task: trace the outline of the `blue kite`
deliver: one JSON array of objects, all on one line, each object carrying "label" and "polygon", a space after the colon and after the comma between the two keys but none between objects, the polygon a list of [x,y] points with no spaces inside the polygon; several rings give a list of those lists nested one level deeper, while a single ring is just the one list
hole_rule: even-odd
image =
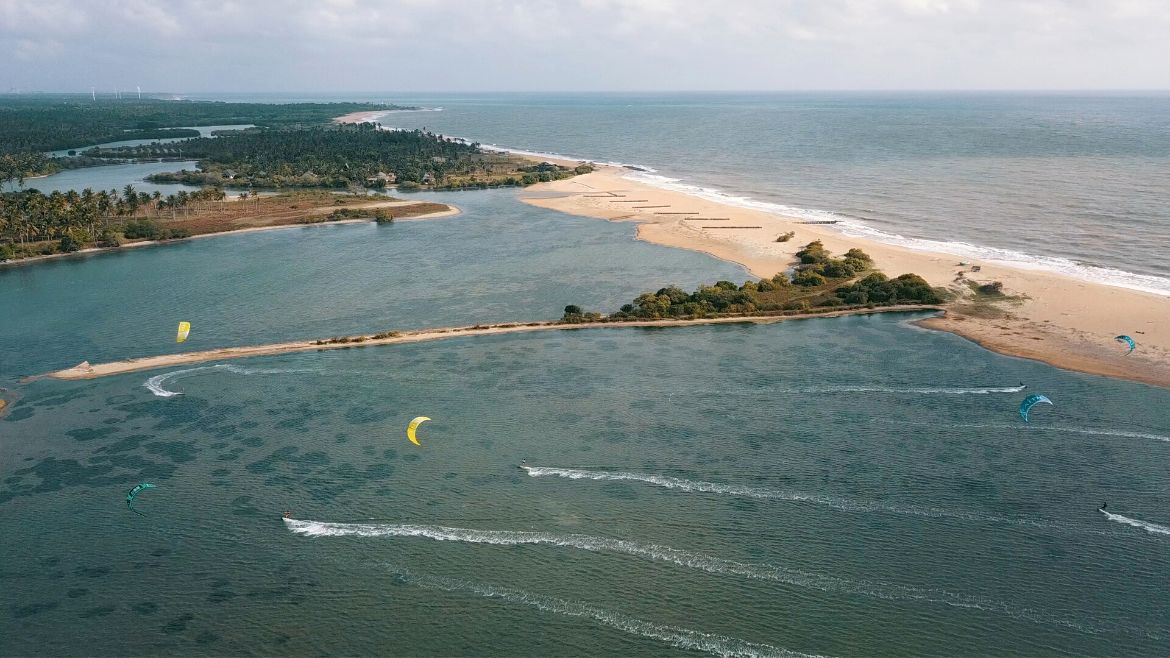
[{"label": "blue kite", "polygon": [[1038,394],[1034,394],[1025,398],[1019,406],[1019,413],[1025,422],[1029,422],[1029,412],[1036,404],[1045,403],[1051,405],[1053,404],[1050,399],[1043,395]]},{"label": "blue kite", "polygon": [[142,513],[133,508],[133,502],[135,498],[141,491],[156,487],[156,485],[149,483],[140,483],[127,492],[126,503],[129,509],[137,514],[142,515]]},{"label": "blue kite", "polygon": [[1127,355],[1133,352],[1136,348],[1136,342],[1130,336],[1126,335],[1119,335],[1115,337],[1115,341],[1127,344],[1129,348]]}]

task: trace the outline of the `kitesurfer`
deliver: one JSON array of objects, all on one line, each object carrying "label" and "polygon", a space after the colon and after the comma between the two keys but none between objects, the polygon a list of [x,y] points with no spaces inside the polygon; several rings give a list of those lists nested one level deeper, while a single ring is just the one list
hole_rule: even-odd
[{"label": "kitesurfer", "polygon": [[1098,509],[1100,510],[1098,511],[1103,511],[1106,509],[1107,505],[1107,501],[1106,501],[1102,503],[1102,504]]},{"label": "kitesurfer", "polygon": [[292,515],[291,511],[284,511],[283,514],[283,518],[287,519],[291,519]]}]

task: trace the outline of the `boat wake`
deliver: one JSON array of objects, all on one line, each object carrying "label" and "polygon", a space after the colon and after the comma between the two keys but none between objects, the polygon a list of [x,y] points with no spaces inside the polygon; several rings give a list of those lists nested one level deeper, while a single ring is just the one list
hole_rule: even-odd
[{"label": "boat wake", "polygon": [[216,365],[199,367],[172,371],[151,377],[142,384],[154,395],[160,397],[171,397],[183,394],[181,392],[169,390],[164,387],[166,383],[191,376],[197,373],[212,370],[220,370],[242,375],[299,373],[312,372],[312,370],[290,369],[267,369],[247,368],[230,364],[218,364]]},{"label": "boat wake", "polygon": [[1139,528],[1151,534],[1166,535],[1170,535],[1170,527],[1160,525],[1128,517],[1103,510],[1099,510],[1105,515],[1108,520],[1119,523]]},{"label": "boat wake", "polygon": [[1058,625],[1089,633],[1098,631],[1081,623],[983,598],[959,594],[939,589],[921,588],[877,581],[854,580],[767,564],[750,564],[654,544],[587,535],[523,531],[473,529],[411,524],[332,523],[291,519],[285,519],[286,526],[294,533],[312,537],[402,537],[466,543],[508,546],[525,545],[543,545],[571,548],[597,553],[621,554],[698,570],[717,575],[729,575],[802,587],[830,593],[854,595],[890,601],[904,601],[944,605],[1003,614],[1018,620]]},{"label": "boat wake", "polygon": [[776,388],[774,392],[802,394],[862,393],[918,394],[927,395],[937,394],[946,395],[976,395],[1017,393],[1026,389],[1025,385],[1006,387],[962,388],[940,387],[909,387],[903,388],[859,385],[842,385],[834,386],[795,388]]},{"label": "boat wake", "polygon": [[387,565],[399,582],[427,589],[456,593],[465,592],[511,604],[529,606],[544,612],[585,619],[625,633],[664,642],[677,648],[705,652],[716,655],[749,658],[763,657],[796,658],[822,658],[812,654],[800,653],[761,643],[755,643],[732,637],[646,621],[583,603],[511,589],[436,576],[416,575],[403,568]]}]

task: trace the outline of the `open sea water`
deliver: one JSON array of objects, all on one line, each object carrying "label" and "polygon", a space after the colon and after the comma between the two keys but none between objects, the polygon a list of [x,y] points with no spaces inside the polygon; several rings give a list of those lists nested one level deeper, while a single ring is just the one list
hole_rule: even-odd
[{"label": "open sea water", "polygon": [[[312,227],[217,238],[0,270],[0,384],[14,403],[0,423],[0,651],[4,655],[270,654],[549,655],[1159,655],[1170,645],[1170,472],[1170,390],[1073,373],[993,354],[952,335],[920,330],[898,315],[672,329],[607,329],[454,339],[432,343],[279,356],[129,374],[91,381],[19,383],[19,378],[79,362],[387,329],[557,317],[566,303],[609,311],[645,289],[746,277],[743,269],[697,254],[636,242],[633,226],[564,215],[521,204],[511,190],[419,195],[461,206],[463,215],[431,221]],[[1053,398],[1024,425],[1014,409],[1033,390]],[[137,516],[125,507],[125,491],[142,480],[158,486],[137,496]],[[403,436],[407,421],[427,414],[417,448]],[[194,324],[189,343],[171,343],[178,319]],[[507,145],[576,152],[553,143]]]}]

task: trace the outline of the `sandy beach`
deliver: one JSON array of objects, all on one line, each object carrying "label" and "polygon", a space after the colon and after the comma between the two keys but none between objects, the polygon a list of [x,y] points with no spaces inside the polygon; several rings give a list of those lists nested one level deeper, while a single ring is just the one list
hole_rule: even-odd
[{"label": "sandy beach", "polygon": [[[1049,272],[1022,269],[994,262],[981,262],[960,266],[956,256],[919,251],[843,235],[827,225],[802,224],[799,219],[731,206],[627,179],[625,169],[603,166],[593,173],[531,187],[521,196],[526,203],[576,215],[638,223],[637,237],[657,244],[693,250],[742,265],[757,277],[769,277],[794,265],[794,252],[812,240],[821,240],[831,252],[842,253],[855,246],[869,252],[879,269],[891,276],[913,271],[932,283],[969,297],[972,291],[966,282],[1002,282],[1007,300],[991,304],[961,298],[950,304],[946,316],[922,321],[921,326],[954,332],[998,353],[1037,360],[1062,368],[1170,387],[1170,297],[1083,281]],[[1113,338],[1121,333],[1131,335],[1140,347],[1131,355]],[[779,244],[777,236],[794,231],[793,239]],[[979,265],[981,271],[971,272],[971,265]]]},{"label": "sandy beach", "polygon": [[641,327],[679,327],[718,324],[753,323],[765,323],[881,313],[897,313],[939,311],[941,307],[925,305],[907,305],[872,309],[859,309],[787,315],[726,317],[685,320],[658,320],[571,324],[552,322],[509,323],[426,329],[413,331],[391,332],[395,335],[378,338],[368,335],[346,337],[345,342],[298,341],[263,345],[224,348],[193,352],[169,354],[96,364],[82,363],[77,366],[29,378],[28,380],[47,378],[70,380],[90,379],[124,373],[214,361],[301,352],[413,343],[465,336],[478,336],[540,331],[634,328]]},{"label": "sandy beach", "polygon": [[334,118],[333,122],[337,124],[354,123],[377,122],[381,117],[387,113],[387,110],[375,110],[373,111],[359,111],[340,116]]}]

